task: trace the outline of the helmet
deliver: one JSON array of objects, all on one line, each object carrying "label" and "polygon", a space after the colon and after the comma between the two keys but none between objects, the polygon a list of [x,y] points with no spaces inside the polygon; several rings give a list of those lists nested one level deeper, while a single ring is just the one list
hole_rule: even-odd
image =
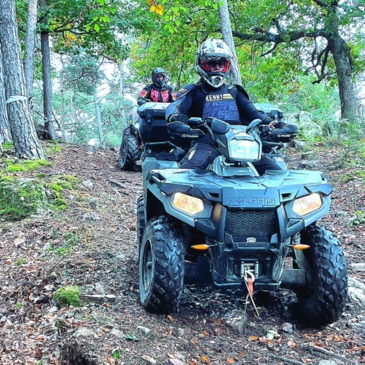
[{"label": "helmet", "polygon": [[[167,73],[164,68],[158,67],[160,68],[155,68],[152,72],[152,81],[156,86],[161,87],[162,87],[166,84],[167,80]],[[164,77],[162,79],[158,77],[161,75]]]},{"label": "helmet", "polygon": [[[201,76],[204,81],[215,88],[218,88],[223,85],[224,81],[228,75],[233,57],[232,52],[227,44],[222,40],[210,38],[203,42],[199,47],[197,51],[196,66],[196,70],[199,76]],[[218,63],[220,68],[214,70],[212,66]]]}]

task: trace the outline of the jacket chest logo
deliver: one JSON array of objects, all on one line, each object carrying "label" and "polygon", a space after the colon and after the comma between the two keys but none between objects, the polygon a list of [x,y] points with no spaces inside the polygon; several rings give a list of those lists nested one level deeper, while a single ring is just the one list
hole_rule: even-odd
[{"label": "jacket chest logo", "polygon": [[231,99],[232,100],[233,98],[231,94],[218,94],[216,95],[207,95],[206,98],[206,102],[210,102],[219,101],[227,100]]}]

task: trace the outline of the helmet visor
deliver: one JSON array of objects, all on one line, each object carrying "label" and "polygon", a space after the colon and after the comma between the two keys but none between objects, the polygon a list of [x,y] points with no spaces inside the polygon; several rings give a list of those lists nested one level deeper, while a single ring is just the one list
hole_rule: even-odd
[{"label": "helmet visor", "polygon": [[163,86],[166,81],[166,74],[162,73],[158,73],[153,76],[153,81],[156,85]]},{"label": "helmet visor", "polygon": [[213,59],[205,61],[201,61],[200,64],[203,70],[210,72],[217,71],[225,73],[225,72],[229,71],[231,65],[230,61],[225,58],[221,58],[217,59]]}]

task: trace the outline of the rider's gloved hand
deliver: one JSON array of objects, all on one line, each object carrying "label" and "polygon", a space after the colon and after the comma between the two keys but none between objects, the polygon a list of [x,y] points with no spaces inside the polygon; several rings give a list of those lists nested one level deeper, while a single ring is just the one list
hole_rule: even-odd
[{"label": "rider's gloved hand", "polygon": [[143,98],[139,98],[137,102],[138,105],[140,106],[146,103],[146,102],[150,102],[153,100]]},{"label": "rider's gloved hand", "polygon": [[272,120],[268,125],[270,130],[275,129],[277,127],[278,123],[276,120]]},{"label": "rider's gloved hand", "polygon": [[188,116],[184,114],[178,113],[176,114],[174,114],[169,117],[168,120],[169,123],[174,122],[181,122],[185,124],[188,124],[189,120]]}]

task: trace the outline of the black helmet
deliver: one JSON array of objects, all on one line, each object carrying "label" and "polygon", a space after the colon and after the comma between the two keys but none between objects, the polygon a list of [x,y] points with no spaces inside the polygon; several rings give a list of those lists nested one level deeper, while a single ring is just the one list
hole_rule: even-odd
[{"label": "black helmet", "polygon": [[[167,80],[167,73],[165,69],[160,67],[159,68],[155,68],[152,72],[152,81],[155,85],[159,87],[163,87],[166,84]],[[160,78],[161,74],[163,77],[164,78]]]},{"label": "black helmet", "polygon": [[[213,87],[218,88],[223,85],[224,81],[228,75],[232,61],[233,55],[229,47],[223,40],[215,39],[210,38],[203,42],[199,47],[197,51],[196,65],[196,69],[197,73],[201,76],[204,81]],[[219,70],[212,70],[214,64],[219,64]]]}]

